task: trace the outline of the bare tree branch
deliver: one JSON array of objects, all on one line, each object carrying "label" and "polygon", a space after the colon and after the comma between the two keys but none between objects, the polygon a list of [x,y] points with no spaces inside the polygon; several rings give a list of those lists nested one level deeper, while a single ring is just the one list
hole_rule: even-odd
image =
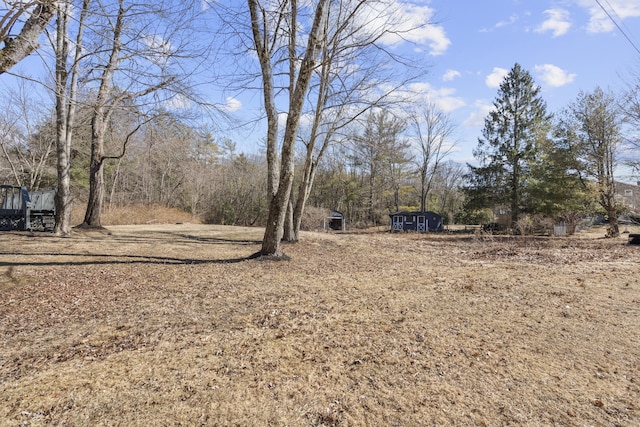
[{"label": "bare tree branch", "polygon": [[[4,46],[0,51],[0,74],[6,72],[31,53],[38,48],[38,39],[43,32],[56,11],[56,0],[43,0],[29,3],[16,2],[15,8],[9,10],[7,14],[0,21],[0,42],[4,42]],[[24,14],[29,14],[19,33],[15,37],[12,33],[12,28]]]}]

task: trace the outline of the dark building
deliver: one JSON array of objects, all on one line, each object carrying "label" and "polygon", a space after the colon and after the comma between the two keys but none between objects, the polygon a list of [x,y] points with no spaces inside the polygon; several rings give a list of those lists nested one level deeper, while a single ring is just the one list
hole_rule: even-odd
[{"label": "dark building", "polygon": [[402,211],[400,212],[390,213],[391,228],[389,229],[393,232],[399,231],[434,232],[443,230],[443,223],[442,218],[439,214],[429,211]]},{"label": "dark building", "polygon": [[345,231],[346,227],[345,218],[343,213],[336,210],[332,210],[329,219],[328,225],[331,230]]}]

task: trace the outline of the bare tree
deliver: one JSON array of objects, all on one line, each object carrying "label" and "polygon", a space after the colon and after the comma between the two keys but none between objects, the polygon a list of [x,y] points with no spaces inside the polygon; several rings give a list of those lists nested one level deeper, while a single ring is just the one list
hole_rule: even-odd
[{"label": "bare tree", "polygon": [[363,124],[362,132],[354,134],[350,145],[354,164],[363,171],[363,176],[366,181],[368,220],[370,224],[377,224],[379,219],[379,212],[380,202],[385,184],[391,188],[393,196],[393,205],[397,210],[399,203],[399,179],[402,174],[402,168],[406,166],[409,160],[407,156],[409,145],[402,137],[405,127],[405,122],[384,110],[376,112],[370,112]]},{"label": "bare tree", "polygon": [[630,128],[626,140],[628,151],[628,156],[626,160],[627,164],[640,176],[640,70],[631,74],[630,78],[627,82],[627,89],[622,98],[621,107],[622,113],[627,124]]},{"label": "bare tree", "polygon": [[[397,18],[392,14],[376,14],[375,19],[382,19],[386,24],[379,26],[372,25],[371,19],[355,18],[363,13],[372,2],[356,1],[352,2],[338,2],[331,8],[322,33],[320,60],[311,85],[307,106],[311,123],[306,132],[302,132],[300,139],[304,146],[304,164],[296,194],[292,191],[293,208],[292,225],[285,228],[284,240],[297,242],[305,207],[313,185],[317,168],[330,144],[346,140],[346,129],[358,119],[372,109],[385,107],[389,103],[399,104],[403,100],[390,97],[409,81],[423,73],[421,67],[409,67],[405,59],[377,45],[377,39],[393,31]],[[405,76],[398,75],[398,68],[387,67],[387,63],[394,63],[413,72]]]},{"label": "bare tree", "polygon": [[37,99],[33,96],[34,90],[33,84],[22,79],[15,87],[8,91],[3,98],[7,103],[3,108],[4,113],[0,118],[0,146],[2,153],[10,167],[14,182],[18,185],[27,187],[31,190],[38,190],[44,179],[48,185],[52,182],[51,176],[55,139],[50,129],[46,126],[50,111],[45,110],[41,99]]},{"label": "bare tree", "polygon": [[448,224],[453,223],[455,213],[462,209],[463,201],[462,193],[460,190],[466,170],[461,164],[450,161],[445,161],[439,165],[432,181],[433,187],[433,195],[438,199],[437,211],[447,218]]},{"label": "bare tree", "polygon": [[426,211],[428,197],[432,187],[433,182],[436,177],[442,162],[451,152],[454,147],[453,142],[451,138],[456,128],[449,117],[433,103],[427,103],[421,113],[414,114],[411,118],[419,151],[419,159],[417,163],[420,179],[420,206],[422,211]]},{"label": "bare tree", "polygon": [[[41,0],[39,1],[7,1],[2,3],[8,7],[3,10],[4,14],[0,19],[0,43],[4,43],[4,47],[0,51],[0,74],[7,72],[11,68],[38,48],[38,39],[45,30],[49,22],[55,14],[58,1],[52,0]],[[22,23],[19,33],[14,33],[14,27],[19,27]]]},{"label": "bare tree", "polygon": [[559,126],[564,129],[564,133],[573,143],[572,149],[581,163],[581,171],[585,177],[593,179],[596,183],[599,203],[607,215],[609,224],[607,232],[607,237],[619,237],[619,228],[617,220],[619,206],[616,197],[615,179],[614,175],[617,164],[621,140],[621,115],[616,105],[614,96],[598,87],[591,93],[581,92],[573,103],[569,107],[566,117],[561,121]]},{"label": "bare tree", "polygon": [[77,24],[76,36],[73,45],[73,56],[71,56],[69,22],[71,18],[73,6],[70,1],[61,1],[57,3],[56,36],[54,45],[55,59],[55,92],[57,175],[56,212],[56,224],[53,232],[59,235],[68,235],[71,231],[71,213],[73,202],[71,190],[71,147],[76,121],[78,87],[79,77],[79,67],[82,54],[86,18],[89,11],[91,0],[83,0]]},{"label": "bare tree", "polygon": [[108,58],[97,78],[99,85],[93,107],[91,146],[89,196],[83,226],[94,227],[101,226],[100,218],[104,194],[104,163],[106,159],[104,148],[104,139],[110,117],[126,95],[112,95],[114,75],[120,64],[123,44],[122,35],[124,28],[124,22],[128,9],[124,4],[124,0],[119,0],[112,32],[107,33],[112,37],[107,42],[111,45],[106,47],[109,51]]},{"label": "bare tree", "polygon": [[[357,57],[368,47],[392,57],[391,50],[386,49],[382,40],[388,37],[402,39],[413,30],[400,21],[399,16],[389,2],[365,0],[317,0],[311,3],[294,0],[279,2],[248,0],[251,22],[251,47],[255,52],[260,64],[260,78],[268,124],[267,137],[268,181],[272,184],[277,180],[279,185],[269,185],[276,193],[271,198],[270,213],[260,254],[282,256],[280,241],[284,234],[284,220],[299,222],[309,192],[317,162],[322,155],[325,142],[330,144],[336,131],[335,124],[362,113],[362,107],[348,106],[349,99],[357,103],[353,94],[347,96],[343,89],[357,88],[347,79],[365,81],[370,89],[374,87],[372,74],[379,62],[372,63],[370,67],[362,66],[366,59]],[[291,196],[294,167],[293,156],[293,145],[297,137],[301,114],[305,106],[314,111],[310,135],[305,136],[306,150],[305,168],[295,207]],[[287,123],[280,140],[276,117],[278,113],[276,105],[286,105]],[[334,97],[347,102],[341,119],[335,122],[336,103],[326,101]],[[385,86],[390,80],[377,80],[378,86]],[[290,227],[291,232],[295,235],[295,227]],[[337,69],[348,72],[341,75]],[[371,79],[363,77],[369,72]],[[348,80],[340,82],[341,76]],[[370,97],[368,102],[376,102]]]},{"label": "bare tree", "polygon": [[[91,58],[93,62],[89,69],[88,84],[93,84],[95,97],[92,103],[90,181],[89,194],[83,227],[99,227],[105,188],[104,167],[106,161],[119,159],[123,156],[131,136],[145,123],[163,114],[165,107],[177,93],[188,99],[191,95],[187,87],[189,76],[177,65],[181,59],[196,57],[197,46],[189,47],[190,40],[188,36],[194,22],[192,18],[193,4],[187,3],[178,8],[171,8],[165,4],[142,4],[118,0],[116,4],[102,5],[93,16],[93,27],[101,29],[94,43]],[[124,135],[115,154],[108,154],[105,149],[106,132],[116,111],[127,110],[136,111],[139,121]],[[105,6],[114,6],[110,10]]]},{"label": "bare tree", "polygon": [[[310,17],[311,25],[308,33],[306,46],[299,56],[297,52],[297,33],[300,27],[298,20],[299,7],[296,0],[287,1],[279,4],[263,4],[258,0],[248,0],[252,26],[253,45],[260,62],[262,76],[264,100],[268,118],[267,147],[269,186],[271,192],[268,217],[260,255],[282,257],[281,241],[284,233],[284,226],[294,175],[294,148],[304,101],[314,71],[317,65],[322,33],[329,8],[329,0],[318,0]],[[276,170],[276,146],[277,126],[269,117],[270,106],[275,106],[273,63],[282,60],[288,64],[289,80],[288,92],[289,96],[288,113],[280,150],[280,168]],[[277,180],[277,188],[274,195],[274,185]]]}]

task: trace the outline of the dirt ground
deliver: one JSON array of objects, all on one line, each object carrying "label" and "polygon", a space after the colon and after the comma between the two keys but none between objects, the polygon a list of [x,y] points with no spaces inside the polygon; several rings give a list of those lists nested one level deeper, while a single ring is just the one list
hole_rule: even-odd
[{"label": "dirt ground", "polygon": [[0,426],[9,426],[459,426],[640,426],[640,246],[626,244],[626,235],[618,239],[603,239],[604,230],[564,238],[502,237],[462,234],[425,235],[380,233],[362,234],[303,233],[301,243],[285,245],[291,260],[279,262],[246,259],[260,248],[261,229],[184,224],[143,226],[112,226],[103,231],[79,232],[66,239],[37,233],[0,233]]}]

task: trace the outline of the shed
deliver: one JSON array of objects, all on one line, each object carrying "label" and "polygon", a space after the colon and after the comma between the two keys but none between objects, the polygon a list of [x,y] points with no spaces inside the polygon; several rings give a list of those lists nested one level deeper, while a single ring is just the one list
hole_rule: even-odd
[{"label": "shed", "polygon": [[344,231],[346,228],[346,224],[344,215],[342,212],[335,210],[331,210],[330,216],[325,220],[325,229],[327,229],[327,224],[329,229],[333,230]]},{"label": "shed", "polygon": [[31,201],[27,189],[23,187],[8,185],[0,185],[0,230],[6,231],[11,230],[25,230],[30,229],[29,218],[29,210],[31,206]]},{"label": "shed", "polygon": [[390,231],[394,232],[401,231],[414,231],[423,233],[428,231],[430,232],[443,231],[443,225],[442,216],[434,212],[428,211],[401,211],[388,214],[390,217]]},{"label": "shed", "polygon": [[17,230],[23,231],[27,230],[32,231],[36,230],[53,231],[55,224],[55,200],[56,190],[52,190],[36,191],[29,193],[25,187],[14,186],[10,185],[0,185],[0,230],[4,231]]}]

